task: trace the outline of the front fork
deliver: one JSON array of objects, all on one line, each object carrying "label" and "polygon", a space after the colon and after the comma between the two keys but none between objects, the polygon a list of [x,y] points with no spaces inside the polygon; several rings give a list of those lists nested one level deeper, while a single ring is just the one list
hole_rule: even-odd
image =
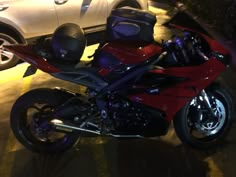
[{"label": "front fork", "polygon": [[216,114],[216,113],[213,108],[210,102],[209,97],[205,91],[206,90],[202,90],[200,93],[200,97],[201,96],[203,100],[202,100],[205,104],[205,105],[212,115],[214,117],[218,116]]}]

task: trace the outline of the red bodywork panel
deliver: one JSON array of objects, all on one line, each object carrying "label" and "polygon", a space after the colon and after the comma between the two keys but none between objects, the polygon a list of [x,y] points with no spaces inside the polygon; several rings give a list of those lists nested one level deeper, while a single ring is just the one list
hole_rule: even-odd
[{"label": "red bodywork panel", "polygon": [[207,41],[212,51],[217,51],[221,53],[222,54],[227,55],[225,54],[230,54],[230,51],[227,49],[222,45],[213,39],[209,37],[208,36],[203,34],[191,29],[184,27],[173,24],[171,24],[169,25],[177,29],[179,29],[184,31],[184,30],[193,32],[200,35],[201,36]]},{"label": "red bodywork panel", "polygon": [[[121,42],[123,43],[116,42],[107,43],[105,46],[103,46],[102,50],[112,54],[115,57],[122,63],[125,64],[136,64],[142,62],[155,55],[156,55],[160,54],[162,50],[161,46],[153,44],[142,45],[140,44],[133,44],[127,43]],[[102,69],[98,72],[103,76],[109,73],[110,71],[111,70],[104,68],[100,68]]]},{"label": "red bodywork panel", "polygon": [[165,112],[167,121],[171,121],[176,113],[188,102],[194,98],[199,92],[207,87],[211,83],[215,80],[219,73],[220,73],[225,69],[225,65],[219,61],[215,59],[210,59],[209,61],[203,64],[198,66],[188,67],[169,68],[162,70],[155,70],[149,71],[155,74],[161,75],[160,74],[178,77],[186,78],[186,80],[179,83],[170,87],[164,89],[159,92],[159,94],[155,95],[145,93],[130,95],[129,96],[130,99],[135,101],[149,106]]},{"label": "red bodywork panel", "polygon": [[41,70],[47,73],[53,73],[60,72],[60,69],[57,68],[50,64],[42,57],[36,54],[34,50],[32,45],[12,45],[8,46],[4,46],[5,49],[12,52],[24,61],[30,64],[31,64]]},{"label": "red bodywork panel", "polygon": [[[162,89],[159,94],[155,95],[146,93],[134,94],[130,94],[128,97],[132,100],[165,112],[167,121],[171,121],[176,113],[188,102],[194,98],[202,90],[206,88],[209,84],[213,82],[216,78],[226,67],[225,65],[215,58],[211,58],[203,64],[196,66],[192,66],[176,67],[163,69],[159,69],[148,71],[153,74],[157,74],[156,78],[161,75],[166,76],[172,76],[187,79],[184,81],[180,82],[176,85],[172,85],[168,88]],[[117,43],[108,43],[102,50],[110,53],[117,58],[124,64],[130,64],[139,63],[148,59],[153,56],[161,53],[162,49],[160,46],[154,44],[150,44],[143,47],[132,47]],[[210,46],[212,50],[222,51],[222,54],[229,54],[229,51],[219,44],[214,40],[206,36],[203,37],[208,41]],[[111,72],[107,69],[102,68],[100,72],[103,76]],[[146,87],[138,85],[137,87]]]},{"label": "red bodywork panel", "polygon": [[162,48],[158,45],[153,44],[149,44],[144,46],[131,45],[123,43],[107,43],[103,48],[102,50],[110,53],[121,61],[121,63],[126,64],[134,64],[139,63],[146,60],[151,57],[160,53],[161,53]]}]

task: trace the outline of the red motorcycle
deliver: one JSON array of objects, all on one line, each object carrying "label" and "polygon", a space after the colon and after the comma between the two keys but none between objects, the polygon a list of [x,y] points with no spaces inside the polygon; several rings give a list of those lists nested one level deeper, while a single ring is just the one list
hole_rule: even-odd
[{"label": "red motorcycle", "polygon": [[164,41],[160,44],[153,41],[153,27],[156,22],[156,16],[150,12],[126,8],[113,10],[107,21],[106,38],[94,53],[92,62],[74,68],[75,64],[78,63],[85,48],[86,40],[81,29],[76,24],[67,24],[60,26],[49,40],[43,40],[33,45],[23,45],[5,46],[5,49],[12,52],[23,60],[32,65],[26,72],[26,76],[34,73],[37,68],[57,78],[87,87],[85,94],[77,93],[61,88],[40,88],[29,91],[18,98],[12,109],[10,119],[13,132],[17,139],[26,147],[33,151],[41,153],[61,152],[71,148],[83,133],[90,133],[103,136],[142,138],[165,135],[172,121],[176,132],[182,142],[197,148],[207,148],[217,145],[227,133],[232,123],[233,111],[232,99],[228,91],[218,83],[214,82],[220,73],[224,71],[231,59],[230,53],[195,22],[189,18],[185,17],[185,24],[179,25],[179,20],[187,14],[180,13],[173,17],[165,26],[178,32],[168,41]]}]

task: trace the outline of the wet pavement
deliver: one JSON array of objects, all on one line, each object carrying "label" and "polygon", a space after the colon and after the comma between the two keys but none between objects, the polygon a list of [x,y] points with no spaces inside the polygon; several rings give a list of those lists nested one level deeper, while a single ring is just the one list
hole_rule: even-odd
[{"label": "wet pavement", "polygon": [[[74,148],[64,153],[56,155],[39,155],[31,152],[20,145],[14,137],[9,127],[9,116],[11,107],[13,103],[20,95],[33,88],[46,87],[56,87],[54,86],[64,87],[71,90],[77,90],[82,89],[76,85],[56,79],[44,73],[40,72],[30,77],[22,78],[23,73],[28,64],[23,63],[11,69],[0,72],[0,109],[1,113],[0,120],[0,177],[158,177],[236,177],[236,171],[235,167],[236,157],[236,128],[234,124],[228,137],[223,145],[216,148],[203,151],[192,149],[183,145],[176,136],[172,128],[167,135],[159,138],[141,139],[123,139],[92,137],[85,137],[80,139],[77,143]],[[169,14],[166,10],[170,6],[166,6],[163,10],[153,7],[149,8],[157,14],[158,22],[155,28],[155,40],[168,39],[171,35],[166,28],[159,25],[169,18]],[[232,82],[235,76],[235,71],[230,68],[218,79],[231,90],[234,96],[236,95],[236,83]],[[83,58],[92,54],[97,45],[86,48],[86,52]]]}]

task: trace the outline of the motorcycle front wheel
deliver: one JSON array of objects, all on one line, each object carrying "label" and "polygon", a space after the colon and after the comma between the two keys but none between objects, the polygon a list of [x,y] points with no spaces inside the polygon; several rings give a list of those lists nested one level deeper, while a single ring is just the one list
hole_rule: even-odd
[{"label": "motorcycle front wheel", "polygon": [[75,134],[68,134],[57,132],[55,132],[53,128],[49,122],[53,118],[52,113],[57,107],[65,102],[68,98],[56,90],[40,88],[28,92],[19,97],[13,106],[11,113],[10,120],[11,127],[14,134],[18,141],[27,148],[34,152],[41,153],[57,153],[62,152],[70,148],[74,145],[78,138]]},{"label": "motorcycle front wheel", "polygon": [[178,112],[174,119],[174,127],[177,135],[184,144],[187,144],[195,148],[210,148],[220,144],[226,136],[230,129],[232,123],[233,113],[233,107],[232,98],[228,91],[224,88],[217,84],[216,84],[206,89],[206,92],[209,98],[212,107],[215,114],[214,117],[206,106],[201,96],[197,96],[192,100],[183,108]]}]

